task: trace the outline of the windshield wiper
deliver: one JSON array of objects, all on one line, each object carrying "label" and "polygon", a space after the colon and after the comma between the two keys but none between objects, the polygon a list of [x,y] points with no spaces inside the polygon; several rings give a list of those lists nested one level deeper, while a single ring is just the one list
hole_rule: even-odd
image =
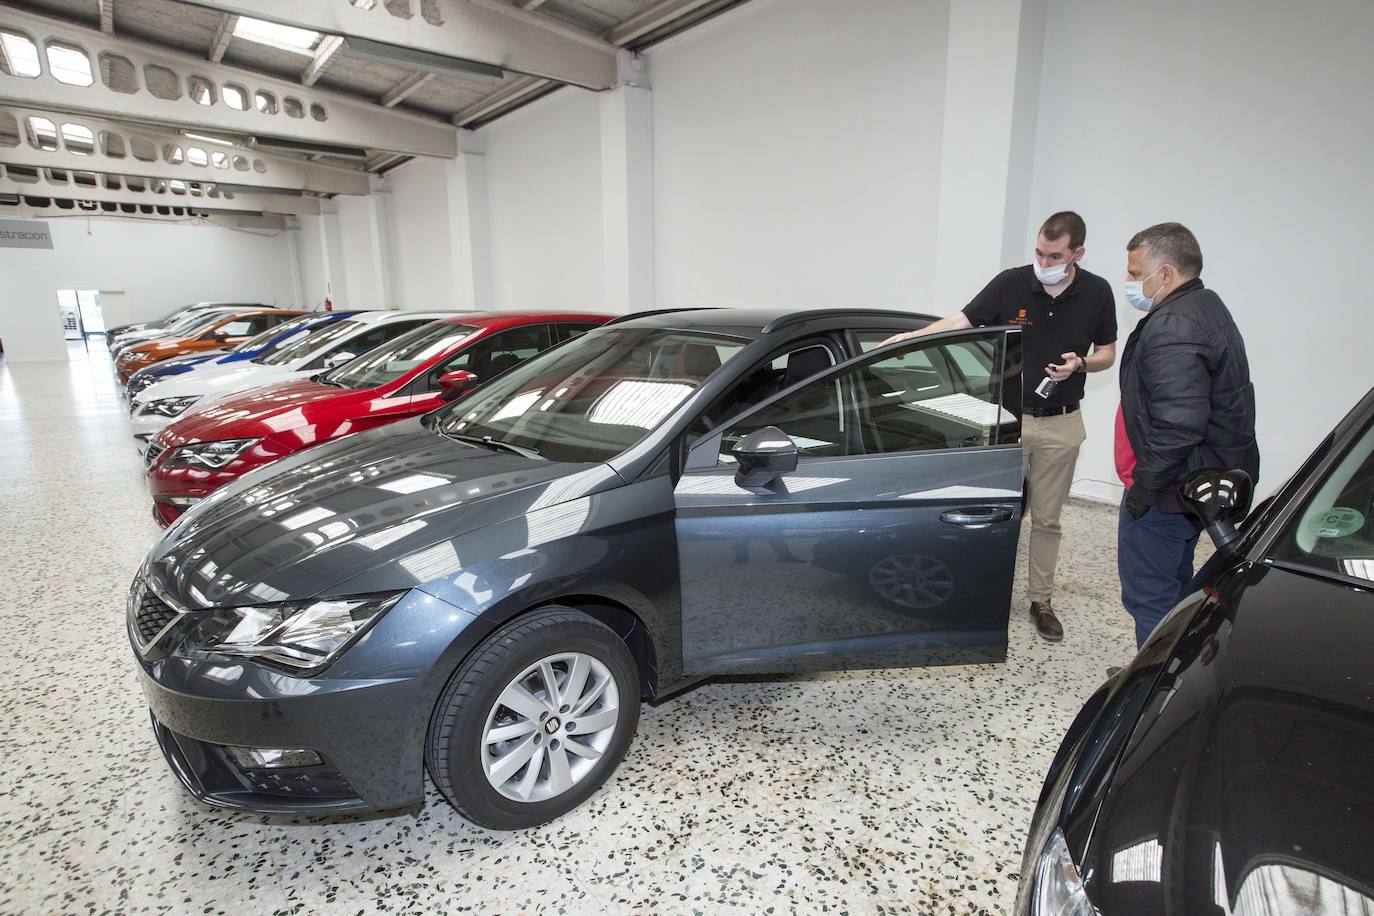
[{"label": "windshield wiper", "polygon": [[455,441],[487,448],[494,451],[506,450],[523,457],[532,458],[542,458],[538,449],[528,446],[523,446],[489,436],[479,436],[467,435],[445,432],[442,428],[436,427],[441,435]]},{"label": "windshield wiper", "polygon": [[321,384],[334,387],[345,388],[349,387],[341,382],[326,378],[327,373],[321,373],[311,377],[311,381]]}]

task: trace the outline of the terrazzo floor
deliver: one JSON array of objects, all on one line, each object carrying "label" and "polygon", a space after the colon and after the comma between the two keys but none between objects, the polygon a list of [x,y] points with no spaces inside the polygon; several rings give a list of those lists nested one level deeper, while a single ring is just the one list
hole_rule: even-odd
[{"label": "terrazzo floor", "polygon": [[0,366],[0,663],[8,674],[0,684],[0,831],[0,912],[351,913],[367,912],[606,913],[1009,913],[1031,808],[1059,737],[1109,666],[1134,654],[1129,621],[1117,601],[1114,555],[1115,509],[1087,504],[1068,507],[1058,601],[1068,634],[1060,645],[1040,641],[1025,613],[1024,570],[1019,571],[1006,665],[713,680],[644,710],[637,736],[620,771],[584,807],[545,827],[514,833],[485,832],[460,819],[432,790],[420,816],[307,822],[226,814],[195,803],[167,770],[150,733],[123,624],[124,589],[157,532],[107,359]]}]

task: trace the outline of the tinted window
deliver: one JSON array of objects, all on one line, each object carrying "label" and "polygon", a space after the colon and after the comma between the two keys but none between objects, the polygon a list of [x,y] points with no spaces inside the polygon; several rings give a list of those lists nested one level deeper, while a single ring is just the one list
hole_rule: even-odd
[{"label": "tinted window", "polygon": [[559,341],[569,340],[580,336],[593,329],[600,326],[600,322],[593,322],[591,323],[563,323],[558,326]]},{"label": "tinted window", "polygon": [[550,460],[578,462],[606,461],[645,438],[712,374],[744,348],[746,340],[692,331],[615,327],[590,333],[521,365],[461,401],[438,425],[442,433],[458,436],[490,437],[534,449]]},{"label": "tinted window", "polygon": [[1328,573],[1332,573],[1374,583],[1374,424],[1367,427],[1354,444],[1332,468],[1294,519],[1275,547],[1272,557]]},{"label": "tinted window", "polygon": [[314,320],[312,316],[299,316],[291,321],[263,331],[246,341],[232,348],[234,352],[247,352],[265,346],[270,342],[280,337],[272,349],[279,349],[299,339],[293,331],[299,332],[303,325],[310,321]]},{"label": "tinted window", "polygon": [[355,358],[390,340],[394,339],[416,328],[429,323],[433,319],[422,319],[415,321],[398,321],[385,323],[336,345],[332,341],[330,348],[326,350],[316,349],[317,356],[301,368],[307,369],[323,369],[326,362]]},{"label": "tinted window", "polygon": [[829,347],[819,341],[810,341],[773,356],[737,381],[701,413],[691,430],[689,438],[704,435],[722,423],[804,379],[835,364],[836,360]]},{"label": "tinted window", "polygon": [[476,332],[476,328],[443,320],[425,324],[384,344],[338,368],[327,372],[317,378],[324,382],[350,388],[362,389],[376,387],[399,378],[417,367],[442,354]]},{"label": "tinted window", "polygon": [[1018,419],[999,402],[1000,374],[988,373],[969,379],[955,368],[962,362],[979,367],[989,348],[995,357],[999,332],[987,335],[948,340],[868,361],[837,375],[827,375],[786,395],[732,427],[721,441],[722,460],[732,461],[728,450],[749,432],[769,426],[777,427],[794,440],[803,456],[836,456],[911,452],[976,447],[1014,441],[1019,429]]},{"label": "tinted window", "polygon": [[427,373],[422,386],[424,390],[438,390],[438,377],[447,372],[463,369],[472,372],[480,382],[488,381],[532,357],[549,346],[547,325],[532,325],[500,332],[475,341],[435,367]]}]

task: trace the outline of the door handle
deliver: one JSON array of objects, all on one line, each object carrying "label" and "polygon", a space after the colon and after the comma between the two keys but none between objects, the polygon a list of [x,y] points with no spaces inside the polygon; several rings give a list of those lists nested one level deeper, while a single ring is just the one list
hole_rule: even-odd
[{"label": "door handle", "polygon": [[1005,507],[973,507],[950,510],[942,513],[940,517],[941,521],[956,526],[968,528],[983,528],[995,523],[1010,521],[1013,516],[1013,509]]}]

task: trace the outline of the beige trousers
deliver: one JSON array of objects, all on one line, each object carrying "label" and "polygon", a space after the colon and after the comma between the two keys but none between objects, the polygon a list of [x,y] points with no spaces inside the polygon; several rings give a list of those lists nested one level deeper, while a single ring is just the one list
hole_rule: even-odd
[{"label": "beige trousers", "polygon": [[1028,596],[1031,601],[1046,602],[1052,598],[1055,574],[1062,535],[1060,519],[1063,506],[1068,497],[1079,452],[1086,435],[1081,410],[1070,414],[1041,418],[1027,416],[1023,418],[1021,441],[1028,492],[1027,509],[1032,521],[1029,551]]}]

